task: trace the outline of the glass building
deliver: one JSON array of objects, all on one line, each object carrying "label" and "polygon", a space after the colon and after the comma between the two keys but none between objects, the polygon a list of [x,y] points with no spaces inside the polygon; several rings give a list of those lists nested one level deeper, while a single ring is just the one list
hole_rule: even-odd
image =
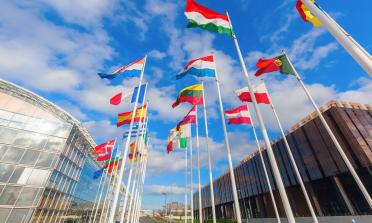
[{"label": "glass building", "polygon": [[[314,210],[317,216],[342,216],[371,215],[372,211],[357,184],[345,164],[316,112],[301,120],[302,126],[298,123],[286,131],[286,137],[309,196]],[[365,104],[366,109],[359,103],[331,101],[327,103],[328,111],[320,107],[321,112],[356,171],[368,192],[372,195],[372,107]],[[274,208],[264,173],[258,149],[234,166],[234,172],[238,193],[240,210],[243,218],[276,218]],[[279,137],[270,141],[289,200],[293,212],[296,217],[311,217],[310,211],[289,158],[283,139]],[[213,181],[216,216],[217,219],[236,219],[230,177],[230,172],[226,171]],[[265,148],[261,147],[265,167],[266,167],[280,217],[286,217],[285,212]],[[202,188],[202,212],[203,219],[212,219],[211,197],[209,183]],[[193,196],[195,218],[199,220],[199,194],[197,190]]]},{"label": "glass building", "polygon": [[[93,180],[93,173],[103,167],[103,162],[96,162],[96,155],[92,155],[96,143],[82,124],[69,114],[57,106],[43,98],[23,88],[0,79],[0,223],[55,222],[88,222],[90,217],[97,194],[100,180]],[[106,175],[104,188],[97,216],[100,217],[102,208],[109,183]],[[126,188],[122,182],[120,195],[122,198]],[[118,204],[117,215],[119,215],[122,207]],[[117,180],[118,176],[114,174],[111,181]],[[119,199],[118,203],[123,201]]]}]

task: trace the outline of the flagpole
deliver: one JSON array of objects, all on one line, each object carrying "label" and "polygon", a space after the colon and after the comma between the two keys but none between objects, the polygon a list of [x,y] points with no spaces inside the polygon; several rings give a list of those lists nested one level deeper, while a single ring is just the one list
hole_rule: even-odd
[{"label": "flagpole", "polygon": [[198,172],[198,183],[199,201],[199,222],[201,223],[203,222],[202,213],[201,193],[201,188],[200,171],[199,153],[199,145],[198,130],[198,126],[197,109],[197,105],[195,105],[195,109],[196,111],[195,115],[196,121],[196,134],[197,150],[197,154]]},{"label": "flagpole", "polygon": [[241,223],[241,215],[239,201],[236,186],[236,184],[234,172],[231,156],[229,144],[228,137],[225,120],[225,115],[223,109],[222,101],[221,96],[219,84],[217,72],[215,60],[213,52],[212,51],[213,60],[215,71],[215,79],[217,87],[218,94],[220,107],[221,117],[223,128],[225,139],[227,154],[229,165],[230,175],[232,186],[233,195],[237,220],[237,223]]},{"label": "flagpole", "polygon": [[[211,164],[210,151],[209,147],[208,132],[207,119],[205,102],[204,91],[203,80],[201,80],[202,84],[203,103],[204,114],[206,133],[206,140],[208,157],[209,173],[209,177],[210,183],[209,181],[211,193],[211,199],[213,223],[216,223],[216,217],[214,197],[213,182]],[[200,189],[200,175],[199,177],[199,191]]]},{"label": "flagpole", "polygon": [[[107,209],[103,222],[106,222],[107,216],[109,212],[110,208],[110,206],[113,194],[112,193],[112,192],[116,186],[115,187],[115,182],[116,178],[114,174],[113,183],[112,189],[109,196]],[[114,165],[113,163],[113,167],[114,169]],[[114,171],[113,171],[114,173],[116,172]],[[116,160],[116,157],[115,158]]]},{"label": "flagpole", "polygon": [[[105,209],[106,202],[109,192],[110,194],[112,189],[111,184],[111,180],[113,173],[111,172],[109,180],[109,184],[107,190],[107,192],[105,196],[104,202],[100,216],[99,223],[101,222]],[[110,164],[109,165],[110,167]]]},{"label": "flagpole", "polygon": [[[96,209],[95,214],[93,219],[93,223],[95,222],[96,216],[98,211],[99,205],[99,203],[101,199],[104,188],[104,183],[102,186],[100,195],[98,200]],[[105,172],[104,173],[106,176],[107,178],[107,174],[105,174]]]},{"label": "flagpole", "polygon": [[[294,215],[293,214],[289,201],[279,170],[267,133],[257,102],[255,96],[251,96],[253,104],[259,124],[264,141],[267,149],[273,171],[278,187],[283,203],[286,212],[287,218],[289,223],[295,223]],[[254,92],[248,76],[248,73],[245,66],[244,60],[241,53],[235,34],[233,34],[233,37],[239,57],[240,61],[245,77],[249,91],[249,92],[253,93]],[[228,17],[231,30],[232,32],[232,24],[226,9],[226,13]]]},{"label": "flagpole", "polygon": [[101,186],[103,177],[104,169],[103,167],[103,170],[99,184],[99,185],[96,195],[94,204],[92,210],[89,220],[90,221],[91,221],[94,210],[94,208],[96,204],[98,196]]},{"label": "flagpole", "polygon": [[[145,163],[146,162],[142,161],[140,171],[139,177],[138,178],[138,182],[136,190],[136,197],[134,201],[133,209],[132,220],[131,222],[135,222],[136,221],[138,205],[139,205],[140,193],[142,177],[144,167]],[[137,162],[139,162],[138,160]]]},{"label": "flagpole", "polygon": [[191,123],[190,126],[190,183],[191,187],[190,198],[190,202],[191,218],[191,223],[193,223],[193,187],[192,170],[193,169],[192,162],[192,138],[191,131],[192,127],[191,129]]},{"label": "flagpole", "polygon": [[[125,148],[124,157],[127,157],[129,146],[132,130],[133,125],[135,116],[136,116],[136,112],[138,101],[139,96],[142,82],[144,71],[145,66],[147,57],[147,53],[144,58],[144,61],[141,73],[140,78],[136,99],[133,110],[132,115],[130,126]],[[124,171],[125,163],[126,159],[123,159],[123,161],[120,170],[118,182],[119,184],[120,182],[121,184]],[[117,202],[119,195],[120,190],[120,186],[115,189],[114,200],[114,209],[116,208]],[[109,220],[109,222],[113,222],[114,214],[111,213]],[[142,99],[145,100],[145,98]],[[141,121],[141,116],[140,119]]]},{"label": "flagpole", "polygon": [[[278,212],[277,207],[274,196],[272,190],[271,184],[269,179],[267,171],[263,158],[259,144],[259,142],[256,134],[255,127],[254,128],[252,117],[251,120],[251,124],[254,134],[256,141],[257,146],[260,156],[264,171],[267,183],[268,183],[269,190],[272,200],[276,216],[278,223],[281,223],[280,217]],[[249,110],[247,101],[246,104],[248,110]],[[269,159],[268,162],[270,162]]]},{"label": "flagpole", "polygon": [[[132,204],[134,199],[136,195],[135,195],[134,191],[136,184],[136,177],[138,182],[139,169],[138,165],[141,158],[140,156],[139,158],[139,154],[142,154],[143,149],[142,142],[143,138],[142,136],[139,140],[140,140],[140,146],[139,153],[137,156],[137,161],[135,174],[133,180],[132,191],[131,193],[132,195],[129,201],[129,207],[128,211],[127,220],[126,222],[128,223],[131,216],[131,219],[134,212],[134,210],[131,211]],[[135,161],[135,155],[132,154],[132,165]],[[147,115],[147,120],[145,126],[146,124],[145,130],[147,127],[148,117]],[[137,139],[135,145],[137,144],[138,139],[138,135],[137,134]],[[145,115],[146,117],[147,112],[147,108],[146,111]],[[146,106],[147,107],[148,107],[148,100]],[[131,213],[132,211],[132,215]],[[136,150],[136,147],[135,148]]]},{"label": "flagpole", "polygon": [[[185,152],[185,223],[187,223],[187,147],[186,145]],[[191,126],[190,127],[191,129]]]},{"label": "flagpole", "polygon": [[[291,161],[296,173],[298,179],[305,197],[306,201],[312,216],[314,222],[317,223],[318,223],[318,221],[312,205],[308,194],[302,179],[299,171],[292,153],[289,145],[278,117],[274,106],[270,97],[269,93],[267,91],[268,98],[275,117],[281,132],[282,137]],[[263,83],[265,82],[263,81],[265,80],[261,79]]]},{"label": "flagpole", "polygon": [[359,64],[372,78],[372,61],[363,51],[359,49],[357,45],[352,42],[329,18],[313,3],[309,0],[301,0],[303,4],[307,7],[324,26],[335,38],[345,49]]},{"label": "flagpole", "polygon": [[[360,189],[371,208],[372,208],[372,200],[369,194],[365,188],[359,177],[356,172],[346,155],[338,142],[332,131],[322,115],[303,82],[294,68],[288,57],[287,57],[290,64],[295,73],[298,80],[302,86],[305,92],[309,98],[319,117],[327,131],[335,145],[345,163]],[[283,49],[283,53],[285,54],[285,52]]]}]

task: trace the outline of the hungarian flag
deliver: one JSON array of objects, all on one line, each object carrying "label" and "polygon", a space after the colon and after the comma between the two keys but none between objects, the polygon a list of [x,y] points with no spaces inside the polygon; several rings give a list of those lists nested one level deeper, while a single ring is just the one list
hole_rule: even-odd
[{"label": "hungarian flag", "polygon": [[174,108],[179,105],[179,104],[184,102],[188,102],[194,105],[199,105],[203,104],[203,95],[202,88],[203,88],[202,84],[198,84],[196,85],[190,86],[186,88],[183,89],[179,94],[176,101],[172,106]]},{"label": "hungarian flag", "polygon": [[[314,27],[320,27],[324,25],[310,12],[310,11],[302,2],[301,0],[298,0],[296,4],[296,8],[298,11],[300,15],[305,22],[310,22],[312,23]],[[315,4],[316,5],[314,0],[310,0]]]},{"label": "hungarian flag", "polygon": [[197,113],[195,106],[193,106],[193,107],[189,112],[183,119],[176,127],[176,130],[179,131],[181,127],[181,126],[192,123],[196,123],[196,111]]},{"label": "hungarian flag", "polygon": [[[256,85],[252,85],[253,90],[257,103],[259,103],[270,104],[270,102],[268,96],[268,92],[263,82],[262,84]],[[252,102],[251,94],[250,93],[248,87],[246,87],[239,90],[234,91],[234,93],[236,93],[241,101],[246,102]]]},{"label": "hungarian flag", "polygon": [[[129,112],[127,112],[119,114],[118,113],[118,118],[117,127],[119,127],[125,124],[130,124],[131,122],[133,111]],[[146,113],[146,105],[145,105],[142,111],[142,107],[136,109],[136,114],[134,120],[134,122],[139,122],[141,118],[141,122],[144,122],[144,118]]]},{"label": "hungarian flag", "polygon": [[229,121],[228,125],[233,124],[234,124],[238,125],[243,123],[250,124],[251,124],[251,118],[250,114],[246,105],[244,105],[237,108],[230,110],[226,110],[225,113],[226,118],[230,120]]},{"label": "hungarian flag", "polygon": [[201,28],[205,30],[223,34],[224,33],[228,34],[231,38],[234,35],[232,30],[230,28],[229,21],[227,16],[213,11],[199,4],[192,0],[187,0],[186,11],[185,9],[185,14],[189,22],[186,28]]},{"label": "hungarian flag", "polygon": [[269,59],[259,59],[258,64],[257,62],[256,67],[261,69],[256,71],[255,76],[257,77],[265,73],[267,73],[275,71],[280,71],[281,74],[290,74],[295,76],[295,73],[286,55],[284,54],[280,56],[279,56]]}]

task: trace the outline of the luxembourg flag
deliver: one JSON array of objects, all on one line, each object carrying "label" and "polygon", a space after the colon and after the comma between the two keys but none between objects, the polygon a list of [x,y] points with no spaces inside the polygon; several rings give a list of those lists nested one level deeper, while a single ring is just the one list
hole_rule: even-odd
[{"label": "luxembourg flag", "polygon": [[[253,90],[257,103],[271,104],[270,103],[268,96],[268,92],[263,82],[262,84],[254,85],[252,85]],[[246,102],[252,102],[251,94],[250,93],[248,87],[246,87],[239,90],[234,91],[234,93],[236,93],[241,101]]]},{"label": "luxembourg flag", "polygon": [[[122,101],[127,102],[131,102],[131,103],[135,102],[138,91],[138,87],[136,87],[122,92],[116,95],[112,98],[110,100],[110,104],[115,105],[117,105],[121,103]],[[146,84],[141,86],[138,101],[138,103],[142,103],[143,101],[144,94],[146,89]]]},{"label": "luxembourg flag", "polygon": [[182,78],[188,74],[190,74],[194,75],[198,77],[205,77],[203,76],[215,77],[215,68],[214,64],[213,55],[201,58],[190,61],[186,67],[180,72],[177,74],[176,78],[177,80]]},{"label": "luxembourg flag", "polygon": [[119,69],[113,73],[112,74],[108,74],[98,73],[99,76],[103,79],[105,78],[110,79],[114,79],[114,78],[119,76],[122,77],[140,77],[141,72],[144,62],[145,58],[140,59],[132,63],[128,66],[125,66]]},{"label": "luxembourg flag", "polygon": [[250,124],[251,124],[251,118],[247,105],[244,105],[237,108],[230,110],[226,110],[225,113],[226,118],[230,120],[229,121],[228,125],[233,124],[234,124],[238,125],[243,123]]}]

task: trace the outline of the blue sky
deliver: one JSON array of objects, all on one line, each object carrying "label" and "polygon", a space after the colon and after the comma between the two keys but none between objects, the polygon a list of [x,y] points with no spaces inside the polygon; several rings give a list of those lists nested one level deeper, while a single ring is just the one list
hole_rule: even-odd
[{"label": "blue sky", "polygon": [[[138,86],[138,78],[108,81],[100,79],[96,72],[112,72],[122,66],[138,60],[148,53],[144,79],[149,81],[148,93],[150,118],[149,122],[151,147],[146,177],[143,208],[158,209],[164,202],[163,192],[170,193],[170,183],[177,181],[177,186],[173,188],[173,201],[184,202],[184,150],[166,154],[167,136],[170,131],[192,107],[187,103],[172,109],[171,106],[180,90],[190,85],[200,83],[200,79],[190,76],[176,81],[175,76],[190,60],[209,55],[214,50],[219,77],[224,109],[232,109],[242,104],[232,91],[246,86],[233,40],[226,35],[220,35],[198,29],[186,29],[187,20],[183,13],[187,1],[154,0],[120,1],[86,0],[38,0],[32,1],[16,0],[10,1],[0,0],[0,77],[41,95],[69,112],[84,124],[98,144],[122,134],[128,127],[116,127],[117,114],[131,110],[133,105],[128,103],[115,106],[109,104],[109,99],[121,91]],[[253,76],[258,58],[269,58],[279,55],[284,48],[317,104],[323,107],[330,99],[371,104],[372,80],[324,27],[316,28],[302,20],[295,8],[295,0],[267,1],[235,0],[231,1],[211,0],[198,0],[200,4],[221,13],[228,10],[253,85],[260,83],[260,79]],[[275,72],[263,76],[285,131],[314,111],[305,94],[295,78]],[[369,15],[372,2],[363,0],[363,4],[351,4],[347,0],[333,1],[318,0],[319,4],[371,54],[372,19]],[[213,172],[214,178],[228,169],[226,154],[215,83],[212,78],[204,78]],[[228,126],[229,138],[234,164],[255,151],[256,147],[250,126]],[[199,127],[202,173],[202,185],[209,183],[205,142],[205,129],[202,110],[199,105]],[[280,134],[269,106],[259,105],[271,140]],[[193,183],[197,184],[196,147],[194,143],[193,148]],[[250,104],[251,115],[256,116]],[[124,182],[128,181],[126,171]],[[258,130],[258,138],[263,138]],[[190,174],[187,182],[190,186]]]}]

